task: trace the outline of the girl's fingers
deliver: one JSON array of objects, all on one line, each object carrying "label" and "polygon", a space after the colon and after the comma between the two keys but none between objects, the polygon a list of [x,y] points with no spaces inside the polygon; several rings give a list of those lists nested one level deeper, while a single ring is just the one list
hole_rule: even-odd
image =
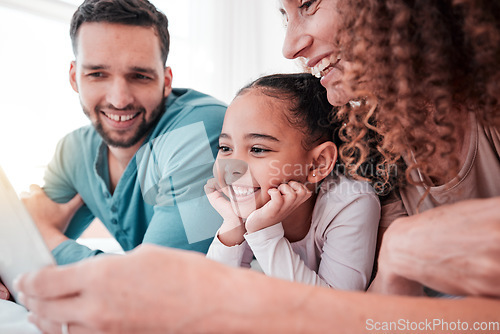
[{"label": "girl's fingers", "polygon": [[287,184],[281,184],[278,188],[281,193],[285,196],[285,201],[288,203],[297,203],[297,202],[301,203],[303,202],[312,195],[312,192],[308,190],[306,186],[299,182],[291,181]]},{"label": "girl's fingers", "polygon": [[290,187],[294,190],[296,194],[298,199],[305,200],[309,198],[312,194],[312,192],[302,183],[294,181],[290,181],[289,184]]},{"label": "girl's fingers", "polygon": [[213,178],[211,179],[209,179],[204,187],[205,192],[208,196],[208,194],[213,192],[217,190],[217,183],[215,179]]}]

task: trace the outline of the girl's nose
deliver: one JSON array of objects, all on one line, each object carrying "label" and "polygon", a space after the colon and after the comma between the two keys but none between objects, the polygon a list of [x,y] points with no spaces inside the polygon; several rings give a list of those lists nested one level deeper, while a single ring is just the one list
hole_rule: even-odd
[{"label": "girl's nose", "polygon": [[221,159],[217,161],[217,174],[219,175],[220,179],[224,180],[224,184],[230,185],[239,179],[247,172],[248,168],[248,164],[244,161],[237,159]]}]

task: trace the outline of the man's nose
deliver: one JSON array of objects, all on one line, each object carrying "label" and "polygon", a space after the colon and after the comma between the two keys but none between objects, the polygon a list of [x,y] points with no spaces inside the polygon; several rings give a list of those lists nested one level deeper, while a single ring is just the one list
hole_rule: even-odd
[{"label": "man's nose", "polygon": [[133,95],[128,82],[122,78],[118,78],[112,81],[107,93],[107,102],[117,109],[123,109],[132,104],[133,104],[134,100]]}]

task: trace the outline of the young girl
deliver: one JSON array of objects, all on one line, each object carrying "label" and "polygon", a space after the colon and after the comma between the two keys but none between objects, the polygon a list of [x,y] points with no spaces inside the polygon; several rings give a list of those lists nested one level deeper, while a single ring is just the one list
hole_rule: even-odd
[{"label": "young girl", "polygon": [[227,109],[219,142],[219,151],[214,168],[214,177],[204,187],[210,202],[224,220],[208,252],[207,257],[229,265],[249,267],[254,255],[264,272],[268,275],[288,280],[349,290],[362,290],[367,288],[372,271],[380,211],[379,198],[368,183],[351,180],[335,172],[337,157],[337,147],[333,141],[340,125],[333,122],[332,107],[328,102],[325,90],[318,79],[309,74],[278,74],[260,78],[241,90]]}]

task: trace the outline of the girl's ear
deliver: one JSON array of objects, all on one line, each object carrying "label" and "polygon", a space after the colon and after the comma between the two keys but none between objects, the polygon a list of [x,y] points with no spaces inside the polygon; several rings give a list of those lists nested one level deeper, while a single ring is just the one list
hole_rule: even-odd
[{"label": "girl's ear", "polygon": [[335,144],[331,141],[327,141],[317,146],[311,150],[312,156],[312,164],[308,172],[307,181],[311,183],[317,183],[321,181],[325,178],[331,173],[335,166],[337,159],[337,148]]}]

